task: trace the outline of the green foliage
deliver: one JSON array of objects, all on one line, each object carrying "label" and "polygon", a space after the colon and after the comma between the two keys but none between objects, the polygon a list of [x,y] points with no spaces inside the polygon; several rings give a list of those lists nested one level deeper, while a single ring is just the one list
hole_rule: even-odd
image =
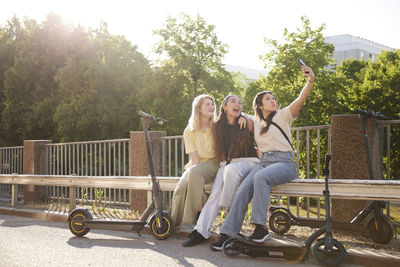
[{"label": "green foliage", "polygon": [[64,24],[58,16],[50,14],[42,24],[26,19],[22,22],[16,17],[9,21],[6,27],[0,27],[0,71],[0,79],[1,143],[7,145],[20,145],[24,139],[50,139],[54,141],[94,140],[98,139],[127,137],[130,130],[139,129],[138,106],[140,93],[146,90],[146,81],[151,79],[152,71],[149,63],[142,54],[123,37],[109,34],[105,22],[97,29],[87,31],[80,27],[72,28]]},{"label": "green foliage", "polygon": [[[360,103],[360,107],[364,109],[378,111],[394,120],[400,119],[400,50],[396,50],[394,51],[385,51],[378,55],[376,62],[372,62],[366,66],[364,80],[361,86]],[[398,125],[395,125],[392,129],[390,134],[391,140],[390,146],[391,156],[391,177],[399,179],[400,177],[400,159],[398,155],[400,154],[400,133]]]},{"label": "green foliage", "polygon": [[228,93],[238,93],[240,89],[233,80],[232,75],[224,69],[221,61],[227,50],[227,46],[219,41],[214,31],[215,25],[208,25],[204,19],[199,16],[192,18],[186,14],[182,14],[179,21],[177,18],[168,17],[163,29],[154,30],[154,33],[160,37],[160,41],[155,45],[155,52],[162,58],[157,69],[156,82],[150,93],[153,100],[152,109],[156,114],[163,116],[170,121],[166,127],[169,134],[181,134],[186,124],[191,112],[191,103],[196,96],[203,93],[212,95],[219,104]]},{"label": "green foliage", "polygon": [[145,77],[151,72],[149,63],[138,50],[122,37],[109,34],[105,23],[100,28],[90,33],[85,40],[80,40],[76,48],[80,50],[80,54],[70,59],[66,65],[58,71],[56,79],[60,87],[60,97],[63,101],[58,107],[54,117],[58,127],[61,140],[81,140],[85,138],[95,139],[118,138],[126,137],[129,130],[136,130],[139,126],[139,121],[136,94],[143,90]]},{"label": "green foliage", "polygon": [[[154,66],[125,37],[110,34],[104,22],[95,29],[67,26],[58,15],[50,14],[42,24],[34,20],[13,18],[0,28],[0,145],[7,146],[20,145],[24,139],[49,139],[55,141],[78,141],[126,137],[131,130],[141,130],[137,110],[143,110],[163,117],[170,122],[162,126],[153,126],[152,130],[166,130],[168,135],[181,135],[191,113],[191,104],[195,96],[204,93],[213,95],[218,105],[227,94],[235,94],[242,98],[245,113],[253,114],[252,101],[258,91],[272,90],[282,108],[288,105],[298,96],[305,83],[297,58],[301,58],[315,71],[316,81],[312,91],[293,126],[305,126],[329,124],[331,115],[349,113],[355,108],[359,108],[378,111],[395,119],[400,115],[400,51],[382,52],[375,62],[349,59],[336,66],[332,60],[333,46],[326,43],[323,34],[325,24],[313,30],[307,17],[301,17],[302,26],[295,32],[284,31],[282,44],[275,40],[265,40],[269,52],[261,57],[269,71],[268,75],[251,83],[240,73],[228,73],[221,62],[229,47],[217,39],[214,25],[209,25],[200,15],[193,18],[183,13],[179,18],[167,17],[164,27],[153,32],[159,39],[154,48],[160,59]],[[398,130],[391,130],[391,159],[392,177],[400,177],[399,146],[400,138]],[[311,159],[315,158],[317,152],[312,144]],[[321,147],[327,148],[326,139],[324,135]],[[316,136],[311,135],[311,144],[316,143]],[[301,161],[305,160],[305,152],[301,152]],[[315,170],[311,170],[313,177],[318,176]],[[305,144],[301,143],[300,148],[304,151]]]},{"label": "green foliage", "polygon": [[[334,49],[332,45],[326,43],[322,32],[326,25],[322,25],[316,30],[311,29],[310,22],[307,17],[302,17],[302,28],[296,32],[290,33],[285,29],[283,36],[284,42],[281,44],[274,40],[265,40],[270,52],[261,57],[265,61],[266,65],[270,70],[268,74],[265,78],[260,79],[250,86],[246,94],[246,104],[249,103],[258,91],[268,90],[273,92],[280,106],[284,107],[290,104],[299,94],[305,83],[305,79],[301,71],[297,58],[303,59],[313,70],[316,76],[317,81],[305,105],[299,115],[295,125],[309,125],[324,124],[328,122],[331,114],[331,110],[326,110],[325,106],[332,106],[329,104],[336,101],[336,97],[339,87],[335,85],[337,81],[332,76],[332,71],[325,68],[333,64],[331,57]],[[312,115],[312,114],[319,114],[318,118]],[[323,106],[319,104],[329,102]]]}]

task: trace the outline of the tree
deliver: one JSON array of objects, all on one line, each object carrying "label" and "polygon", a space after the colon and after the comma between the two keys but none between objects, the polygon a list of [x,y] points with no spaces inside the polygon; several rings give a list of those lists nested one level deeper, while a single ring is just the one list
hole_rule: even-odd
[{"label": "tree", "polygon": [[77,41],[75,49],[78,51],[58,73],[56,79],[60,87],[60,98],[62,102],[58,107],[54,119],[59,127],[59,133],[62,140],[81,140],[85,138],[94,139],[117,138],[126,137],[130,130],[135,130],[139,127],[138,104],[138,95],[143,90],[146,77],[151,74],[150,65],[143,55],[137,51],[137,47],[132,45],[124,37],[111,35],[107,29],[107,24],[103,23],[99,27]]},{"label": "tree", "polygon": [[208,25],[204,19],[198,15],[193,19],[185,14],[180,15],[181,22],[176,18],[168,17],[164,28],[156,30],[153,33],[159,36],[161,40],[155,45],[155,52],[163,59],[158,62],[160,66],[155,70],[160,74],[156,74],[158,81],[156,87],[151,90],[154,97],[154,102],[151,109],[158,114],[168,113],[166,118],[172,122],[167,126],[168,134],[181,134],[190,114],[191,104],[194,97],[204,93],[212,95],[218,103],[229,93],[237,93],[238,89],[234,82],[232,75],[225,70],[221,62],[224,56],[227,52],[227,45],[219,41],[214,31],[215,25]]},{"label": "tree", "polygon": [[[312,125],[328,123],[331,114],[344,108],[337,101],[337,93],[341,87],[340,82],[332,74],[334,70],[327,68],[335,62],[331,59],[334,49],[332,45],[326,43],[322,33],[325,27],[325,24],[314,30],[311,28],[309,19],[303,16],[301,20],[303,24],[301,29],[297,29],[298,32],[289,33],[285,28],[283,35],[285,41],[281,44],[274,40],[264,40],[271,50],[260,58],[264,60],[266,67],[270,70],[267,76],[258,80],[248,88],[245,99],[246,105],[250,104],[253,98],[258,91],[267,90],[272,91],[276,97],[281,107],[283,107],[291,103],[299,94],[305,83],[305,79],[301,71],[297,58],[303,59],[313,70],[316,76],[317,81],[313,89],[313,93],[308,97],[307,102],[303,108],[296,121],[296,125]],[[319,105],[323,101],[325,105]],[[327,106],[332,109],[326,109]]]},{"label": "tree", "polygon": [[[395,50],[393,51],[383,51],[378,56],[376,62],[369,62],[365,68],[365,74],[363,82],[360,92],[359,101],[360,108],[377,111],[395,120],[400,118],[400,50]],[[400,152],[400,132],[398,131],[398,127],[394,126],[390,134],[391,140],[391,177],[399,179],[400,177],[400,159],[398,156]]]},{"label": "tree", "polygon": [[35,138],[38,139],[47,139],[53,137],[56,131],[52,122],[52,118],[57,102],[54,97],[57,91],[57,86],[54,80],[54,76],[59,67],[63,66],[69,53],[68,46],[68,42],[65,42],[69,35],[69,28],[64,25],[58,16],[50,14],[42,25],[37,24],[34,20],[25,19],[22,26],[18,19],[13,19],[9,26],[12,30],[10,32],[19,33],[19,38],[14,39],[16,52],[13,61],[12,66],[5,71],[5,76],[4,85],[6,98],[4,102],[5,106],[2,116],[3,140],[9,144],[20,144],[22,140]]},{"label": "tree", "polygon": [[[334,48],[331,44],[325,43],[325,39],[322,33],[326,25],[322,25],[316,29],[311,29],[309,18],[301,17],[302,27],[295,32],[290,33],[285,29],[283,34],[284,40],[281,44],[275,40],[264,40],[269,48],[269,52],[261,57],[269,71],[268,75],[259,79],[251,84],[246,91],[245,102],[245,106],[251,106],[254,96],[260,91],[272,91],[276,98],[279,106],[283,108],[291,103],[299,94],[306,82],[297,58],[303,59],[307,65],[312,68],[316,76],[316,80],[313,89],[296,120],[294,126],[320,125],[330,123],[331,114],[339,113],[347,109],[344,105],[339,93],[343,87],[343,83],[342,79],[335,76],[334,72],[332,56]],[[305,150],[305,142],[300,143],[300,156],[301,160],[305,160],[306,155]],[[311,152],[311,158],[316,157],[316,150],[313,146]],[[321,147],[327,147],[326,138],[322,140]],[[311,176],[318,176],[315,169],[311,169]],[[316,141],[316,136],[311,136],[311,142]],[[300,170],[300,175],[304,175],[305,170]]]}]

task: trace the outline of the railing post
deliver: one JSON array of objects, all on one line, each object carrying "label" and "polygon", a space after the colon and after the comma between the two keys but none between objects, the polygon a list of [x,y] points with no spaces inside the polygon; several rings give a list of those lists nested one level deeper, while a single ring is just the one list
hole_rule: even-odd
[{"label": "railing post", "polygon": [[71,211],[76,208],[76,191],[77,187],[73,186],[70,186],[69,189],[69,211]]},{"label": "railing post", "polygon": [[[369,180],[367,160],[360,119],[359,115],[332,115],[331,122],[331,156],[332,154],[330,178],[335,179],[352,179],[356,180],[360,179]],[[353,218],[365,207],[367,201],[333,199],[332,204],[332,216],[335,221],[349,222]],[[379,148],[379,135],[374,120],[369,120],[367,124],[368,128],[368,139],[370,147],[372,161],[372,165],[375,179],[382,179],[382,157],[380,157],[381,151]]]},{"label": "railing post", "polygon": [[[146,145],[145,140],[145,136],[143,131],[130,131],[129,152],[129,176],[146,176],[150,174]],[[153,132],[149,132],[156,175],[161,175],[162,171],[162,140],[159,138],[166,135],[166,131],[155,131]],[[143,190],[130,190],[130,200],[131,210],[138,210],[141,214],[147,206],[147,191]]]},{"label": "railing post", "polygon": [[11,205],[14,209],[15,208],[17,204],[17,199],[18,193],[17,186],[16,184],[12,184],[11,187],[11,195],[12,193]]},{"label": "railing post", "polygon": [[[24,150],[23,173],[26,174],[46,174],[46,153],[45,145],[51,143],[51,140],[24,140]],[[47,197],[47,192],[46,187],[42,187],[33,185],[24,185],[24,204],[30,204],[36,201]]]}]

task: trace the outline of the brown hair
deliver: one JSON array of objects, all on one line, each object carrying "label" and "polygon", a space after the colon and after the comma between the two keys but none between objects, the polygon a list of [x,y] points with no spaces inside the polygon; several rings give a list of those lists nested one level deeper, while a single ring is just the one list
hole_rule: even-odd
[{"label": "brown hair", "polygon": [[221,161],[226,160],[226,154],[233,158],[241,156],[246,156],[248,151],[249,146],[253,146],[252,133],[246,128],[241,130],[237,122],[240,116],[235,119],[235,124],[233,125],[235,130],[232,139],[232,144],[229,151],[225,151],[225,148],[223,138],[223,132],[226,131],[228,124],[229,124],[227,119],[226,114],[223,108],[226,104],[230,97],[237,96],[233,95],[227,95],[224,99],[220,107],[219,114],[216,122],[213,127],[214,146],[216,154],[216,158]]},{"label": "brown hair", "polygon": [[260,134],[261,135],[269,130],[273,116],[276,114],[276,111],[270,113],[267,117],[268,118],[264,118],[262,111],[259,107],[263,105],[262,102],[263,97],[265,94],[269,94],[273,96],[272,92],[268,91],[263,91],[258,93],[257,94],[253,101],[253,109],[255,113],[255,116],[260,120],[262,120],[266,122],[266,126],[261,129]]}]

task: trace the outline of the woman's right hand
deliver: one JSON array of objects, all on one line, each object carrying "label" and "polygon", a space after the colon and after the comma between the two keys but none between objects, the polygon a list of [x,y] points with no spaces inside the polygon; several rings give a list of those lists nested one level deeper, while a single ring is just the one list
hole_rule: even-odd
[{"label": "woman's right hand", "polygon": [[314,81],[315,77],[315,76],[311,68],[305,65],[303,66],[302,67],[302,71],[305,77],[308,77],[310,81]]}]

